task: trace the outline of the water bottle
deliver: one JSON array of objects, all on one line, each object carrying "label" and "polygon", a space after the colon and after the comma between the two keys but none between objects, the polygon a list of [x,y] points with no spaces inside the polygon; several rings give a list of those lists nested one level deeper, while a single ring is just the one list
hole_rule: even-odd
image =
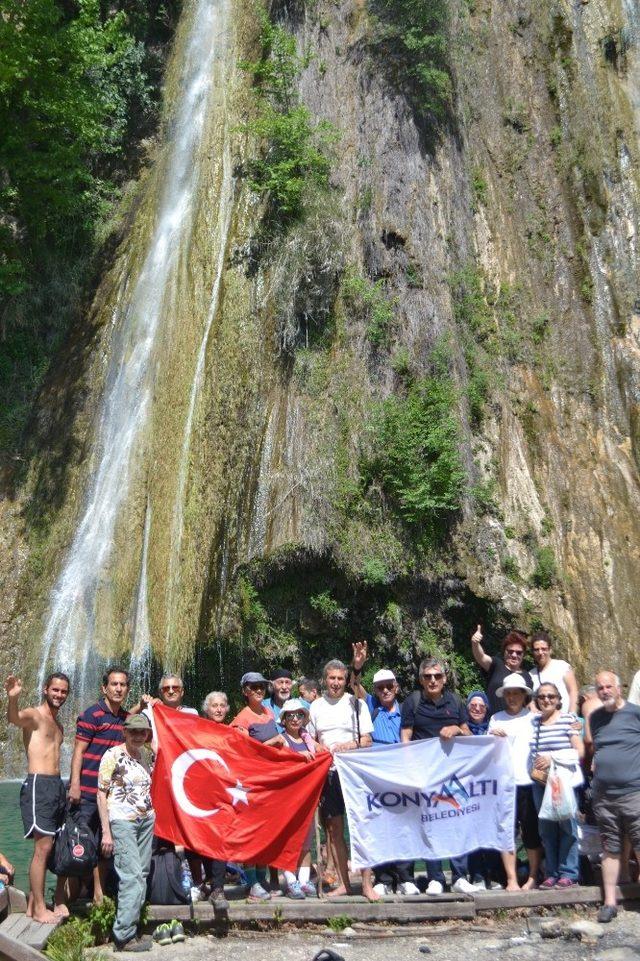
[{"label": "water bottle", "polygon": [[184,856],[181,860],[181,884],[183,892],[190,902],[192,900],[191,891],[194,883],[187,859]]}]

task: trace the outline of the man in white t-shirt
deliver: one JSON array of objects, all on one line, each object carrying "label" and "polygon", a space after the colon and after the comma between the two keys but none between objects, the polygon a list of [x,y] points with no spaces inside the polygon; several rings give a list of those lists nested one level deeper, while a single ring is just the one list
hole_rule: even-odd
[{"label": "man in white t-shirt", "polygon": [[[373,723],[366,703],[346,691],[348,667],[340,660],[331,660],[324,666],[323,677],[324,694],[313,702],[310,707],[309,733],[334,754],[370,746],[372,742]],[[320,801],[320,810],[325,822],[329,841],[333,850],[335,863],[339,876],[339,885],[328,897],[335,897],[351,893],[348,871],[348,860],[344,832],[344,822],[345,806],[338,774],[333,765],[329,772]],[[378,895],[373,891],[370,868],[362,872],[364,897],[377,901]]]},{"label": "man in white t-shirt", "polygon": [[564,660],[552,658],[552,649],[550,637],[546,631],[540,631],[532,634],[531,641],[532,655],[537,666],[529,671],[532,680],[534,693],[542,683],[550,683],[555,684],[561,694],[563,711],[576,713],[578,702],[578,687],[574,672],[569,664]]}]

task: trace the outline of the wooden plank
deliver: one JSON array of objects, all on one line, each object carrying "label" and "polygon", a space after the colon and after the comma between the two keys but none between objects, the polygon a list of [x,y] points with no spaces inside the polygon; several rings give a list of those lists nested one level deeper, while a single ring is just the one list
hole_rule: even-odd
[{"label": "wooden plank", "polygon": [[[228,914],[229,921],[245,923],[256,921],[273,921],[275,917],[282,921],[300,921],[314,923],[326,923],[329,918],[344,915],[359,921],[383,921],[413,922],[422,920],[461,919],[473,919],[476,911],[473,899],[463,900],[437,899],[404,901],[391,904],[384,902],[371,903],[363,899],[352,898],[348,903],[310,899],[302,903],[285,899],[275,899],[269,902],[256,904],[241,902],[231,903]],[[151,905],[148,910],[149,919],[155,921],[175,919],[188,920],[190,915],[189,906],[171,906]],[[198,920],[211,923],[217,920],[211,905],[205,901],[195,905],[194,914]]]},{"label": "wooden plank", "polygon": [[499,908],[512,908],[550,906],[580,903],[587,904],[594,904],[603,901],[600,887],[582,886],[578,885],[570,888],[556,888],[544,890],[539,889],[518,892],[494,891],[479,892],[473,896],[478,911],[493,910]]},{"label": "wooden plank", "polygon": [[0,932],[13,939],[19,940],[24,943],[41,950],[53,932],[62,922],[62,919],[55,924],[45,924],[35,921],[24,914],[10,914],[0,925]]},{"label": "wooden plank", "polygon": [[31,919],[23,914],[10,914],[0,925],[0,931],[14,938],[21,936],[31,923]]},{"label": "wooden plank", "polygon": [[9,898],[9,904],[11,913],[25,913],[27,909],[27,895],[22,891],[10,885],[7,889]]},{"label": "wooden plank", "polygon": [[0,924],[0,955],[5,956],[12,961],[46,961],[45,955],[34,948],[17,940],[2,932]]}]

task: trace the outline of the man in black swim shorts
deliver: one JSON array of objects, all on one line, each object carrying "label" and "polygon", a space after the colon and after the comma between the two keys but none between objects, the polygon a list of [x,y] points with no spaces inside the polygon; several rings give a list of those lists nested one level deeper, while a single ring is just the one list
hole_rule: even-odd
[{"label": "man in black swim shorts", "polygon": [[43,689],[43,702],[37,707],[20,709],[18,703],[22,690],[22,681],[12,674],[4,681],[8,699],[8,722],[21,728],[28,762],[28,774],[21,788],[20,803],[26,838],[34,838],[34,853],[29,871],[30,888],[27,915],[42,923],[54,924],[69,913],[65,903],[64,879],[59,879],[56,889],[53,911],[47,909],[44,899],[44,888],[47,860],[53,846],[54,837],[63,820],[67,794],[60,776],[60,750],[63,739],[63,729],[57,717],[69,694],[69,679],[65,674],[53,673],[46,679]]}]

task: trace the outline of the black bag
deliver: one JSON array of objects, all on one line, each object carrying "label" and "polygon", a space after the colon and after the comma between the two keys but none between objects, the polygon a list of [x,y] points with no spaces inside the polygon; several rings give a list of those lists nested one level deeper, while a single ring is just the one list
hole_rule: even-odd
[{"label": "black bag", "polygon": [[85,822],[80,812],[80,808],[68,805],[64,823],[56,835],[53,848],[48,860],[48,869],[58,876],[77,877],[82,877],[90,873],[97,864],[99,855],[97,838]]},{"label": "black bag", "polygon": [[159,905],[183,905],[191,903],[191,898],[185,892],[182,886],[181,867],[181,859],[172,848],[157,846],[152,856],[149,874],[147,880],[147,890],[146,899],[150,904]]}]

